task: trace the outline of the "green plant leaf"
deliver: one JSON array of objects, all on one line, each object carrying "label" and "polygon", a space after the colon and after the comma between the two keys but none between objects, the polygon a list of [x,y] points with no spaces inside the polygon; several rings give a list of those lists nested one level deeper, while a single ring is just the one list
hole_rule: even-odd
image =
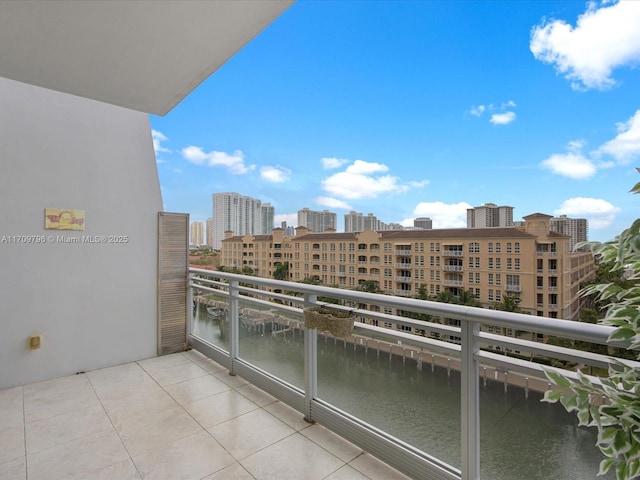
[{"label": "green plant leaf", "polygon": [[614,460],[611,458],[604,458],[600,463],[599,467],[598,476],[606,474],[611,468],[614,464]]}]

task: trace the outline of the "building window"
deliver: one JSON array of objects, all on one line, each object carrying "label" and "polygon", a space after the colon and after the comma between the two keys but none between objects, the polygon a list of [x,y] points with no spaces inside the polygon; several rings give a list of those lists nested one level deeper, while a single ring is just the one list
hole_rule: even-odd
[{"label": "building window", "polygon": [[519,242],[515,242],[514,247],[514,253],[519,254],[520,252],[520,244]]},{"label": "building window", "polygon": [[501,260],[500,258],[496,258],[496,269],[501,269]]},{"label": "building window", "polygon": [[489,285],[493,285],[494,283],[494,275],[493,273],[489,273],[488,276],[488,283]]},{"label": "building window", "polygon": [[500,290],[496,290],[495,295],[495,299],[497,302],[501,302],[501,292]]},{"label": "building window", "polygon": [[489,269],[493,269],[493,261],[494,261],[493,257],[489,257],[488,260],[488,267]]},{"label": "building window", "polygon": [[480,257],[476,257],[475,260],[475,268],[480,268]]},{"label": "building window", "polygon": [[500,242],[496,242],[495,248],[495,252],[497,253],[501,253],[501,244]]},{"label": "building window", "polygon": [[496,274],[496,285],[499,286],[501,285],[501,274],[497,273],[499,274]]},{"label": "building window", "polygon": [[508,254],[512,253],[512,244],[511,242],[507,242],[506,247],[506,253]]},{"label": "building window", "polygon": [[469,244],[469,252],[472,253],[479,253],[480,251],[480,247],[478,242],[473,242]]},{"label": "building window", "polygon": [[520,270],[520,260],[521,259],[517,258],[515,260],[515,270]]},{"label": "building window", "polygon": [[488,253],[493,253],[494,251],[493,242],[489,242],[488,245]]},{"label": "building window", "polygon": [[494,299],[494,291],[493,289],[489,289],[488,292],[488,299],[489,301],[493,301]]},{"label": "building window", "polygon": [[474,262],[474,257],[469,257],[469,268],[473,268]]},{"label": "building window", "polygon": [[476,284],[480,284],[480,273],[475,273],[475,282]]},{"label": "building window", "polygon": [[468,282],[470,283],[474,283],[474,276],[472,272],[469,272],[468,277]]},{"label": "building window", "polygon": [[512,268],[512,260],[511,258],[507,258],[507,261],[506,266],[507,270],[511,270]]}]

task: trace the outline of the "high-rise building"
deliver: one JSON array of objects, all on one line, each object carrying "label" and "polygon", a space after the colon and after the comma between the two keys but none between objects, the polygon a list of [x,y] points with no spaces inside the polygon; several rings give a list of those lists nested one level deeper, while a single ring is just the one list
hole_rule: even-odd
[{"label": "high-rise building", "polygon": [[203,222],[195,221],[190,224],[190,244],[196,246],[200,246],[204,244],[204,226]]},{"label": "high-rise building", "polygon": [[351,211],[344,215],[344,232],[359,232],[364,230],[364,225],[363,214],[359,212]]},{"label": "high-rise building", "polygon": [[493,203],[486,203],[482,206],[467,209],[467,228],[485,228],[508,227],[513,227],[513,207],[507,206],[498,206]]},{"label": "high-rise building", "polygon": [[272,277],[277,262],[288,260],[290,279],[297,282],[316,275],[323,284],[352,289],[367,281],[373,281],[379,289],[388,294],[411,297],[425,294],[433,298],[441,294],[459,295],[469,290],[483,306],[492,306],[512,296],[520,309],[533,315],[576,320],[579,316],[580,299],[577,293],[581,283],[593,278],[596,269],[591,252],[571,252],[569,236],[552,231],[550,225],[551,216],[537,213],[524,217],[523,227],[508,227],[411,230],[314,233],[303,227],[298,227],[295,236],[286,236],[281,228],[269,236],[256,236],[248,241],[241,236],[230,236],[222,242],[221,261],[224,266],[241,268],[250,265],[258,276]]},{"label": "high-rise building", "polygon": [[565,215],[561,215],[560,217],[552,218],[550,222],[550,227],[552,231],[570,236],[571,238],[570,248],[573,249],[576,243],[588,241],[588,223],[587,219],[581,218],[569,218]]},{"label": "high-rise building", "polygon": [[313,211],[308,208],[304,208],[298,211],[298,226],[306,227],[313,232],[319,233],[324,232],[328,229],[337,230],[337,214],[327,210],[319,211]]},{"label": "high-rise building", "polygon": [[227,231],[232,231],[235,235],[254,234],[259,234],[262,230],[262,204],[261,200],[231,192],[221,193],[212,194],[213,217],[213,248],[219,249]]},{"label": "high-rise building", "polygon": [[211,248],[213,248],[213,217],[208,217],[206,223],[206,245]]},{"label": "high-rise building", "polygon": [[432,221],[430,218],[426,217],[419,217],[414,219],[414,228],[424,229],[425,230],[432,229]]},{"label": "high-rise building", "polygon": [[264,234],[271,234],[274,225],[275,209],[270,203],[266,203],[261,205],[261,229],[259,233]]}]

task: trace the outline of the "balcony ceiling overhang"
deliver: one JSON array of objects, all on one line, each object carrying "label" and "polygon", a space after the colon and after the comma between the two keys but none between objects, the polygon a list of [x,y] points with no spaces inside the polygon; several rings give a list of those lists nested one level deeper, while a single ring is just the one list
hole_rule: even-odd
[{"label": "balcony ceiling overhang", "polygon": [[128,0],[58,1],[0,0],[0,76],[34,85],[158,115],[164,115],[290,6],[294,0],[244,0],[172,1]]}]

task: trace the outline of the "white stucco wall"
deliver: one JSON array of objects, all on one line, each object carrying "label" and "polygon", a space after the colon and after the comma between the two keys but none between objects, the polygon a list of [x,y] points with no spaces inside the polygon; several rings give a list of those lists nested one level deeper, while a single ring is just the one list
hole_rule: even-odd
[{"label": "white stucco wall", "polygon": [[[153,356],[156,352],[157,212],[163,208],[148,118],[146,114],[0,78],[0,388],[29,383]],[[44,230],[44,208],[80,209],[85,211],[85,230],[81,232]],[[64,244],[47,239],[44,243],[13,243],[10,237],[19,235],[48,236],[107,235],[127,235],[128,243]],[[42,334],[42,349],[31,351],[27,350],[27,338],[35,334]]]}]

